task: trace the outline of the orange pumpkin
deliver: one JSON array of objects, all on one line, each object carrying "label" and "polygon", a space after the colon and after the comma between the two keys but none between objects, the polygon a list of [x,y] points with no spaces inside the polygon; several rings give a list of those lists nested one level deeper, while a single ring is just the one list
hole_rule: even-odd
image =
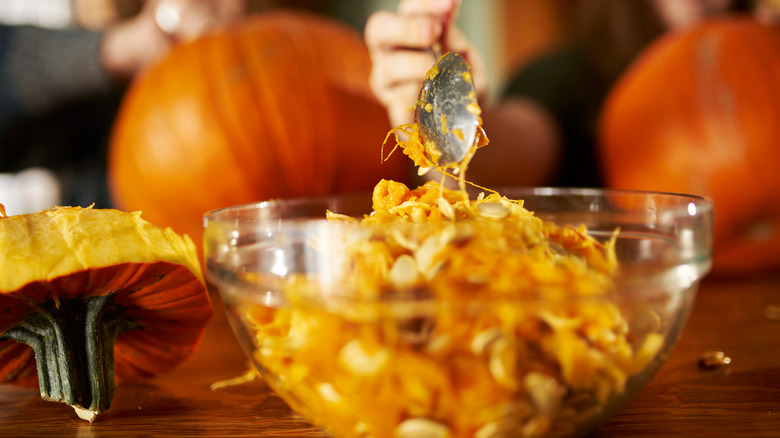
[{"label": "orange pumpkin", "polygon": [[747,18],[728,17],[710,21],[686,31],[666,35],[650,46],[618,82],[605,101],[600,128],[600,143],[606,184],[613,187],[693,193],[710,197],[714,200],[714,273],[743,274],[780,267],[780,30],[762,26]]},{"label": "orange pumpkin", "polygon": [[[154,227],[136,213],[75,207],[61,207],[36,213],[0,218],[0,308],[0,382],[26,386],[38,386],[44,400],[63,402],[72,406],[80,417],[91,422],[109,407],[114,394],[114,379],[129,380],[144,378],[170,371],[197,349],[212,313],[211,303],[204,282],[195,245],[188,237],[178,235],[171,230]],[[5,215],[0,203],[0,215]]]},{"label": "orange pumpkin", "polygon": [[136,79],[123,101],[113,133],[109,161],[109,179],[115,202],[122,210],[141,210],[148,221],[190,235],[200,244],[202,213],[212,209],[275,198],[370,190],[382,178],[405,180],[407,165],[401,153],[382,163],[381,144],[390,127],[385,111],[372,94],[369,87],[370,60],[360,33],[334,20],[298,12],[283,11],[248,17],[233,27],[176,48],[166,58]]}]

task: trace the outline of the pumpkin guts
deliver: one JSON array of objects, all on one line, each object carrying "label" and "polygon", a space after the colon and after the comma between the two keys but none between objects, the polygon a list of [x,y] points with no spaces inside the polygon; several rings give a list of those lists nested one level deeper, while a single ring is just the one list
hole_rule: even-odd
[{"label": "pumpkin guts", "polygon": [[[336,226],[343,226],[343,242],[321,245],[314,241],[309,244],[329,260],[340,260],[328,274],[291,274],[283,280],[285,306],[275,307],[252,301],[238,302],[235,310],[254,339],[253,360],[266,372],[268,383],[295,409],[336,436],[415,437],[559,436],[571,434],[576,426],[599,418],[608,402],[624,393],[628,380],[646,368],[664,343],[662,334],[652,331],[638,335],[630,330],[627,319],[611,294],[616,269],[615,238],[599,241],[584,227],[546,222],[524,207],[524,203],[492,192],[470,199],[462,189],[451,190],[434,181],[413,189],[396,181],[382,180],[374,187],[371,212],[360,219],[329,211],[326,217]],[[244,271],[241,280],[258,285],[270,280]],[[428,163],[420,149],[405,150],[419,165]],[[413,134],[413,127],[403,127],[401,131]]]}]

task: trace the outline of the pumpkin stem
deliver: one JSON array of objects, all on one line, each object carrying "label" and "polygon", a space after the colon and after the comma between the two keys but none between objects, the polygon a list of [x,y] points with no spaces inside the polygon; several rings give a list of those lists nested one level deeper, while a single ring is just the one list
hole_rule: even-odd
[{"label": "pumpkin stem", "polygon": [[39,386],[42,398],[49,401],[63,402],[73,407],[81,418],[92,422],[99,413],[109,408],[114,392],[114,358],[113,349],[116,338],[122,332],[139,328],[138,324],[123,315],[121,307],[112,303],[112,296],[97,296],[84,299],[50,300],[41,304],[38,311],[27,315],[21,323],[5,332],[0,339],[9,339],[29,345],[34,351],[38,374]]}]

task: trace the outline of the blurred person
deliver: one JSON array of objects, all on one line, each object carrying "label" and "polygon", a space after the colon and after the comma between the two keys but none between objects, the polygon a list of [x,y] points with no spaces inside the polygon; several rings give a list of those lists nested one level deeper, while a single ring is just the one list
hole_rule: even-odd
[{"label": "blurred person", "polygon": [[[115,6],[131,7],[132,15],[123,17],[120,10],[100,9],[103,14],[84,15],[83,25],[79,26],[79,15],[75,14],[71,24],[61,28],[49,28],[34,24],[0,24],[0,203],[4,203],[10,214],[36,211],[54,205],[94,205],[104,208],[111,206],[105,175],[106,147],[112,123],[125,88],[132,76],[164,55],[177,43],[192,39],[228,23],[244,13],[245,0],[116,0]],[[111,3],[104,0],[74,0],[74,10],[82,14],[99,9],[87,7],[89,3]]]},{"label": "blurred person", "polygon": [[468,169],[468,179],[477,184],[490,187],[522,186],[602,187],[596,153],[596,122],[603,99],[616,79],[647,44],[663,32],[687,27],[704,18],[732,11],[746,11],[750,5],[746,0],[582,0],[573,4],[573,30],[567,43],[541,56],[511,77],[497,103],[486,102],[487,88],[485,67],[480,53],[455,25],[460,0],[401,0],[396,11],[377,11],[366,21],[365,36],[372,60],[371,86],[375,94],[387,109],[391,124],[395,126],[411,122],[413,106],[425,74],[435,61],[430,48],[443,37],[442,46],[448,51],[460,52],[470,64],[481,106],[483,125],[491,144],[477,152]]}]

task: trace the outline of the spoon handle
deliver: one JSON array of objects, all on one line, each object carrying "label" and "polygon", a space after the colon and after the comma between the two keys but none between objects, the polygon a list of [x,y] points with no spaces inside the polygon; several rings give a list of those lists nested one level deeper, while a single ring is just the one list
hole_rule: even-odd
[{"label": "spoon handle", "polygon": [[444,54],[448,52],[446,44],[447,39],[449,32],[449,26],[453,11],[450,11],[441,17],[442,30],[438,39],[432,46],[432,51],[437,61]]}]

